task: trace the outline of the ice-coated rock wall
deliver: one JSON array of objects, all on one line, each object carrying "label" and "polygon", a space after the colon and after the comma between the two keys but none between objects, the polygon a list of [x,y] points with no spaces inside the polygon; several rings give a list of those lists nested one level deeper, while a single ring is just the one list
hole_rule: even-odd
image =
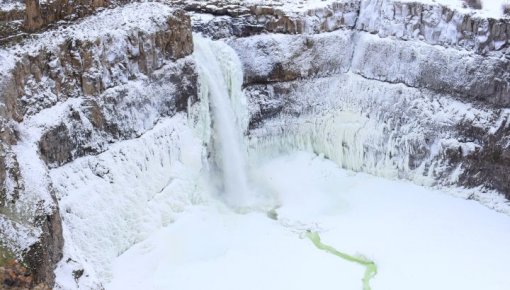
[{"label": "ice-coated rock wall", "polygon": [[[111,277],[111,263],[113,259],[136,243],[146,238],[153,232],[174,221],[177,215],[191,205],[204,199],[203,193],[205,189],[201,188],[202,164],[207,152],[192,130],[185,113],[179,113],[175,116],[163,119],[154,127],[138,138],[119,142],[111,146],[107,151],[95,156],[87,156],[53,170],[50,174],[60,206],[65,239],[64,256],[58,265],[56,287],[64,289],[73,289],[78,287],[88,289],[100,289]],[[73,275],[77,270],[87,273],[75,281]]]},{"label": "ice-coated rock wall", "polygon": [[[69,268],[69,276],[82,270],[86,263],[70,254],[71,249],[63,249],[62,219],[70,218],[70,213],[59,211],[59,201],[69,193],[61,179],[56,184],[52,167],[56,170],[82,156],[96,155],[109,150],[113,143],[142,136],[162,120],[183,111],[197,99],[196,73],[194,62],[190,55],[193,51],[190,18],[182,11],[157,3],[140,3],[101,12],[94,16],[35,35],[18,44],[13,44],[0,49],[0,115],[1,129],[0,180],[2,184],[0,195],[0,228],[1,252],[7,251],[22,259],[32,272],[35,283],[44,282],[51,286],[55,276],[53,272],[56,263],[65,255],[78,266]],[[68,226],[64,233],[69,246],[73,245]],[[165,130],[165,136],[149,135],[156,139],[174,134]],[[116,254],[123,249],[112,249]],[[147,150],[150,145],[140,145]],[[148,174],[156,174],[155,169]]]},{"label": "ice-coated rock wall", "polygon": [[416,39],[422,40],[430,44],[436,44],[461,47],[481,53],[500,50],[508,45],[509,26],[507,19],[494,19],[472,15],[466,12],[435,4],[425,4],[417,2],[402,2],[390,0],[370,0],[361,2],[359,19],[356,25],[358,29],[376,34],[382,37],[393,36],[403,40]]},{"label": "ice-coated rock wall", "polygon": [[[510,162],[509,121],[508,60],[504,55],[506,47],[490,48],[490,52],[483,52],[473,46],[465,46],[461,42],[447,43],[424,37],[409,38],[399,34],[376,33],[361,26],[363,19],[359,18],[356,26],[331,32],[311,33],[265,34],[227,40],[241,56],[245,69],[245,89],[252,103],[251,137],[253,150],[263,152],[304,148],[323,154],[347,168],[386,176],[401,177],[431,185],[458,185],[476,189],[464,194],[504,211],[506,202],[497,193],[509,196],[510,190],[507,174]],[[395,1],[361,1],[360,15],[375,21],[383,11],[371,17],[365,9],[384,9],[401,5]],[[438,6],[413,3],[424,11]],[[435,29],[442,33],[447,31],[447,25],[438,25]],[[391,26],[394,31],[402,31],[405,26]],[[485,19],[490,22],[499,21],[506,23],[506,19]],[[216,22],[200,16],[211,24]],[[421,27],[418,32],[427,30]],[[202,30],[200,25],[195,29]]]}]

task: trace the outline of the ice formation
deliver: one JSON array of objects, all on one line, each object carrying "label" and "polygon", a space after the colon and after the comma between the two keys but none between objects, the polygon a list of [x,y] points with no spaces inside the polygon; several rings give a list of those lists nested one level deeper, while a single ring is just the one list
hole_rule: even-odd
[{"label": "ice formation", "polygon": [[194,40],[195,46],[195,58],[199,69],[200,91],[200,101],[209,105],[209,111],[201,112],[202,118],[211,120],[212,131],[211,138],[211,152],[217,164],[216,168],[221,171],[221,179],[227,202],[233,206],[246,206],[249,198],[249,192],[247,176],[247,165],[245,160],[246,150],[244,142],[244,132],[247,128],[248,122],[248,112],[246,99],[241,88],[243,79],[242,66],[236,52],[223,42],[214,42],[195,35]]}]

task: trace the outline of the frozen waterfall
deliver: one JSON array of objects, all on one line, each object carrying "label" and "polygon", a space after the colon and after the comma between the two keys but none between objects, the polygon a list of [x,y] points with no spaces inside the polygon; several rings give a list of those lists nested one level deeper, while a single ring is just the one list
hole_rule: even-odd
[{"label": "frozen waterfall", "polygon": [[[202,104],[202,109],[199,113],[201,119],[202,129],[206,131],[205,141],[210,143],[210,151],[214,162],[221,174],[221,184],[225,193],[225,202],[232,206],[241,207],[248,205],[249,193],[246,169],[246,148],[244,144],[243,132],[247,129],[248,119],[247,101],[241,88],[243,80],[242,65],[235,51],[223,42],[216,42],[194,35],[195,51],[194,56],[198,67],[200,86],[200,100]],[[208,130],[212,127],[212,135]]]}]

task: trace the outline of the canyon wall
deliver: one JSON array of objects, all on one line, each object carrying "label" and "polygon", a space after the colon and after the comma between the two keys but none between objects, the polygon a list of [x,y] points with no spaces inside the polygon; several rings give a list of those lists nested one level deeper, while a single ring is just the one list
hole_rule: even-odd
[{"label": "canyon wall", "polygon": [[510,197],[510,181],[506,172],[510,172],[510,121],[509,60],[508,56],[509,22],[507,18],[489,18],[469,10],[456,10],[436,4],[382,0],[360,1],[326,1],[311,7],[288,6],[283,1],[280,5],[246,4],[240,6],[205,3],[201,1],[183,5],[185,10],[194,11],[194,29],[216,38],[225,38],[239,52],[245,68],[245,90],[251,102],[252,118],[250,135],[253,150],[267,153],[275,148],[307,149],[324,154],[346,168],[392,177],[411,179],[420,184],[467,187],[463,196],[480,200],[496,209],[506,202],[497,193]]},{"label": "canyon wall", "polygon": [[[181,211],[198,197],[185,195],[198,185],[207,155],[199,138],[190,130],[201,121],[192,118],[200,106],[199,84],[193,53],[192,30],[226,42],[237,51],[244,67],[244,92],[248,96],[250,112],[249,149],[251,155],[269,155],[292,150],[309,150],[326,156],[345,168],[392,178],[408,179],[420,184],[455,189],[458,195],[477,200],[497,210],[508,212],[510,159],[509,22],[507,18],[489,18],[468,10],[456,10],[436,4],[382,0],[317,1],[308,6],[297,3],[270,1],[170,1],[138,3],[101,1],[77,2],[59,1],[18,3],[0,16],[0,113],[0,255],[19,258],[33,276],[30,287],[40,283],[64,289],[75,287],[101,289],[109,278],[109,261],[155,230],[149,220],[165,225],[173,220],[173,213]],[[92,209],[99,215],[90,217],[86,211]]]},{"label": "canyon wall", "polygon": [[[195,65],[190,56],[193,50],[190,18],[182,11],[173,9],[166,5],[146,3],[129,5],[115,10],[108,10],[70,25],[57,28],[26,39],[19,45],[8,46],[0,51],[1,74],[0,81],[1,162],[0,181],[2,185],[0,193],[0,231],[2,251],[19,258],[31,272],[34,284],[43,283],[52,286],[55,278],[54,267],[63,257],[64,236],[62,226],[69,213],[59,207],[62,184],[54,184],[49,172],[81,157],[100,154],[119,141],[137,138],[149,131],[161,120],[186,110],[189,103],[196,101],[197,93]],[[84,269],[74,268],[70,272],[79,273]],[[76,257],[64,257],[69,262]]]}]

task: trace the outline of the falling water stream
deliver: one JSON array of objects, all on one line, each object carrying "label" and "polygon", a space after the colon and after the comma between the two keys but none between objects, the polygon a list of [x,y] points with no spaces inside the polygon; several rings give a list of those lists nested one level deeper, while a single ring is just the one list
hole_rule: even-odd
[{"label": "falling water stream", "polygon": [[236,207],[247,206],[249,198],[249,190],[247,180],[246,150],[243,141],[243,132],[246,127],[247,106],[241,87],[243,78],[242,71],[242,66],[238,57],[234,50],[222,42],[214,42],[195,35],[194,40],[195,46],[195,57],[199,70],[201,102],[208,102],[210,112],[201,112],[207,114],[212,113],[211,124],[213,131],[212,137],[213,156],[218,168],[221,172],[221,178],[225,193],[225,201],[230,205]]}]

